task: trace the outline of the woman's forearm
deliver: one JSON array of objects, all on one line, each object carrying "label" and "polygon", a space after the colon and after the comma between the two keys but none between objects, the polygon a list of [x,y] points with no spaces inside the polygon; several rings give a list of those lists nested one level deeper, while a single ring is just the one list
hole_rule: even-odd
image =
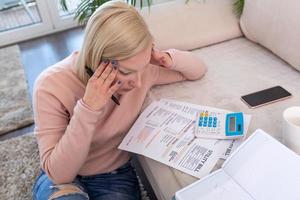
[{"label": "woman's forearm", "polygon": [[39,147],[42,169],[47,173],[49,177],[54,183],[59,184],[72,182],[85,161],[89,152],[95,128],[96,123],[102,111],[94,112],[87,108],[81,100],[78,101],[74,108],[73,114],[70,120],[63,110],[60,110],[61,106],[57,100],[51,99],[51,97],[42,93],[41,95],[37,95],[37,103],[34,104],[36,117],[36,127],[35,131],[37,136]]},{"label": "woman's forearm", "polygon": [[204,62],[192,52],[176,50],[177,49],[170,49],[166,51],[171,56],[172,60],[172,65],[171,69],[179,72],[188,80],[195,80],[199,79],[206,73],[207,69],[207,68]]}]

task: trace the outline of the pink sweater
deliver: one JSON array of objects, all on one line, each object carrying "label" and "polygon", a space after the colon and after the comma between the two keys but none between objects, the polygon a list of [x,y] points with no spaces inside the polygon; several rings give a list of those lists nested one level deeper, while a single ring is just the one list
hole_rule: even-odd
[{"label": "pink sweater", "polygon": [[38,141],[41,163],[41,167],[47,174],[54,183],[59,184],[72,182],[76,175],[92,175],[111,171],[119,167],[128,161],[129,157],[128,152],[116,149],[136,119],[140,111],[147,92],[153,85],[165,84],[185,80],[196,80],[203,76],[206,71],[206,67],[201,60],[191,53],[173,49],[167,50],[171,56],[174,64],[170,70],[159,66],[149,65],[142,75],[142,86],[118,97],[120,101],[120,106],[115,105],[114,101],[109,101],[105,108],[96,112],[91,110],[81,101],[85,91],[85,86],[77,77],[75,73],[74,66],[77,56],[77,52],[73,53],[68,57],[44,71],[38,78],[35,83],[33,99],[33,103],[35,118],[35,132]]}]

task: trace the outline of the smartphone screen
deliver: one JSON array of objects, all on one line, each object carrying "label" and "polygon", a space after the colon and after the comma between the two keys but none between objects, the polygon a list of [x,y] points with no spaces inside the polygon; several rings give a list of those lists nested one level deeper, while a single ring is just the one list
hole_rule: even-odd
[{"label": "smartphone screen", "polygon": [[291,96],[291,93],[290,93],[286,90],[280,86],[276,86],[271,88],[270,88],[256,92],[242,96],[241,98],[249,107],[253,108],[261,106],[269,103],[278,101],[284,99],[285,99]]}]

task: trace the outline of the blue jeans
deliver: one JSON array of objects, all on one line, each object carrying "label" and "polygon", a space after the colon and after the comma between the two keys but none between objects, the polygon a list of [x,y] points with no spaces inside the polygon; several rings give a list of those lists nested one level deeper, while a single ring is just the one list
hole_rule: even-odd
[{"label": "blue jeans", "polygon": [[141,198],[139,184],[137,179],[135,170],[129,161],[125,164],[119,168],[111,172],[107,173],[100,174],[88,176],[80,176],[78,175],[72,183],[68,184],[57,185],[53,184],[46,174],[42,170],[38,177],[33,188],[33,200],[71,200],[88,200],[86,199],[95,200],[140,200]]}]

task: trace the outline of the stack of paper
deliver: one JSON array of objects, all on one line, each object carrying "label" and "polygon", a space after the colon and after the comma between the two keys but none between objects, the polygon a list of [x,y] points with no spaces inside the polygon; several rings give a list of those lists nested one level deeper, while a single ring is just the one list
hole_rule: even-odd
[{"label": "stack of paper", "polygon": [[[198,138],[194,136],[195,120],[196,113],[204,110],[208,110],[216,112],[224,112],[224,110],[203,106],[182,102],[166,99],[162,99],[162,100],[154,102],[143,111],[130,130],[122,142],[119,147],[120,149],[140,154],[158,161],[194,176],[200,178],[208,174],[213,168],[220,158],[226,159],[230,153],[234,149],[241,143],[241,140],[223,140]],[[249,115],[244,115],[244,131],[246,134],[251,118]]]},{"label": "stack of paper", "polygon": [[300,184],[300,157],[266,133],[261,130],[257,130],[254,134],[247,139],[224,163],[221,169],[181,190],[176,193],[176,200],[195,200],[199,199],[204,200],[300,200],[300,192],[299,188]]}]

